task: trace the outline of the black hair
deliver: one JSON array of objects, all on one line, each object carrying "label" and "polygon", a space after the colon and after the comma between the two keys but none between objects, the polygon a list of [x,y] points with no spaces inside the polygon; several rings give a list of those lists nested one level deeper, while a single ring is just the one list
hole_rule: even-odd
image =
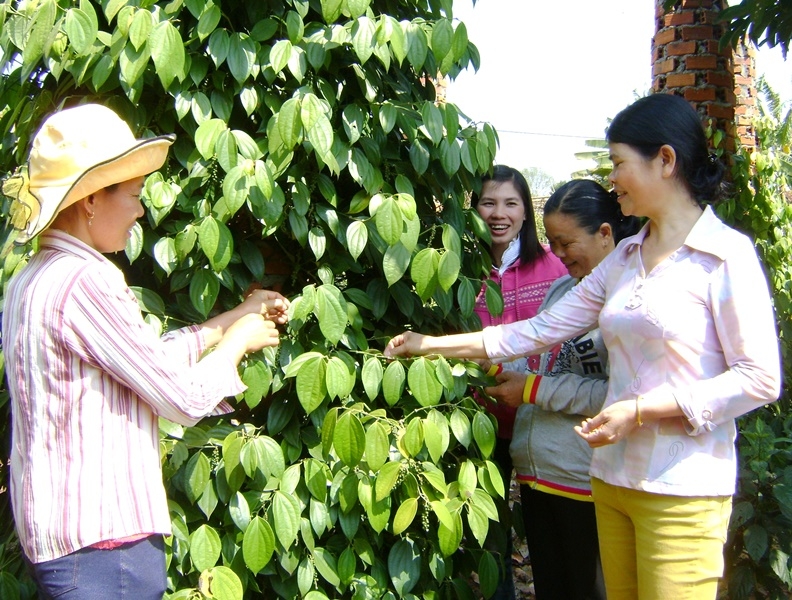
[{"label": "black hair", "polygon": [[[538,238],[535,216],[530,189],[524,176],[516,169],[503,165],[495,165],[491,175],[485,175],[481,180],[482,185],[490,181],[498,183],[511,182],[517,191],[523,203],[526,217],[520,231],[520,259],[523,264],[530,264],[547,253]],[[471,204],[475,209],[480,199],[479,194],[474,192],[471,198]]]},{"label": "black hair", "polygon": [[682,97],[670,94],[658,93],[640,99],[618,113],[608,128],[607,139],[609,143],[623,143],[629,145],[647,159],[654,158],[664,144],[675,150],[677,163],[676,175],[687,187],[695,201],[700,205],[718,200],[725,192],[724,175],[726,166],[709,152],[701,120],[695,109]]},{"label": "black hair", "polygon": [[607,190],[593,180],[577,179],[568,182],[558,188],[549,198],[545,204],[543,211],[544,216],[559,213],[573,217],[579,226],[592,235],[597,232],[602,224],[607,223],[611,226],[614,243],[618,244],[624,238],[635,234],[640,228],[640,220],[636,217],[623,215],[615,193]]}]

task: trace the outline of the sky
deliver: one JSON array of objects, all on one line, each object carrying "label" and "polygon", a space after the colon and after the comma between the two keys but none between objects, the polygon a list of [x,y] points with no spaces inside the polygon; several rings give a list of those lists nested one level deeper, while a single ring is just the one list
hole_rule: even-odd
[{"label": "sky", "polygon": [[[608,121],[635,99],[648,93],[651,87],[651,44],[654,33],[654,0],[479,0],[455,0],[453,17],[465,23],[469,38],[478,48],[482,60],[478,73],[469,68],[448,85],[447,98],[472,120],[490,122],[498,131],[501,145],[495,161],[520,169],[534,167],[542,169],[559,182],[568,179],[571,173],[593,165],[575,157],[575,153],[590,150],[585,144],[586,139],[603,138]],[[762,50],[757,59],[757,69],[786,100],[792,98],[792,57],[784,63],[779,50]]]}]

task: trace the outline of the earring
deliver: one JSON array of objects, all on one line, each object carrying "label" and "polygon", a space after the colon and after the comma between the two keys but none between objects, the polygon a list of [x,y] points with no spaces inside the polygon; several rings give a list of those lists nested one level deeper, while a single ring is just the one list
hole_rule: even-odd
[{"label": "earring", "polygon": [[90,227],[92,226],[92,222],[95,215],[94,211],[89,214],[88,221],[88,227]]}]

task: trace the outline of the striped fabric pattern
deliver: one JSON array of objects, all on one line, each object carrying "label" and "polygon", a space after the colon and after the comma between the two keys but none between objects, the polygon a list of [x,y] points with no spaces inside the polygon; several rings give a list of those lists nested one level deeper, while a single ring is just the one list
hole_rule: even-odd
[{"label": "striped fabric pattern", "polygon": [[161,473],[158,416],[188,426],[210,413],[223,414],[232,410],[222,399],[245,390],[233,362],[211,353],[198,362],[206,347],[198,326],[181,329],[159,338],[145,321],[121,271],[103,256],[65,233],[53,231],[41,235],[39,251],[9,285],[3,317],[3,337],[7,375],[12,401],[13,433],[11,463],[11,489],[15,522],[24,552],[33,563],[54,559],[95,543],[146,533],[170,533],[170,520]]}]

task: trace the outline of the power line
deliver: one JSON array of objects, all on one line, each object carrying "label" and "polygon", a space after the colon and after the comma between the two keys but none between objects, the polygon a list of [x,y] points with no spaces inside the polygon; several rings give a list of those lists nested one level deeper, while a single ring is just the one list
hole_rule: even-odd
[{"label": "power line", "polygon": [[604,132],[600,137],[596,136],[588,136],[564,134],[536,132],[518,131],[495,128],[498,134],[505,133],[523,135],[569,138],[590,140],[591,139],[604,139]]}]

